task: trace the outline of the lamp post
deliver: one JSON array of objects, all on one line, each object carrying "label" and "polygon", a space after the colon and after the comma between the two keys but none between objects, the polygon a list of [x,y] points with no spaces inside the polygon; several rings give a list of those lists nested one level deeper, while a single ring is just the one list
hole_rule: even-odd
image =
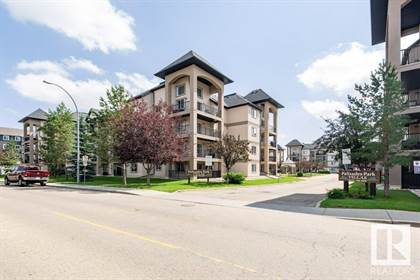
[{"label": "lamp post", "polygon": [[80,135],[80,120],[79,111],[77,105],[75,101],[69,92],[61,86],[57,84],[43,80],[43,83],[55,86],[59,88],[63,91],[69,96],[73,103],[75,107],[77,116],[77,150],[76,173],[77,184],[81,183],[80,182]]}]

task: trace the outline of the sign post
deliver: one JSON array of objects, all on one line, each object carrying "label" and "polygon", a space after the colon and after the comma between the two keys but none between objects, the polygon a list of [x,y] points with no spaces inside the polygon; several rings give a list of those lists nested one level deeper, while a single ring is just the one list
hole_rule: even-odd
[{"label": "sign post", "polygon": [[344,191],[347,192],[349,191],[349,181],[354,181],[365,182],[365,183],[370,185],[370,195],[375,196],[376,194],[376,184],[381,182],[381,175],[380,171],[372,170],[339,170],[339,179],[340,181],[344,181]]},{"label": "sign post", "polygon": [[86,174],[87,170],[86,168],[88,164],[88,159],[89,159],[87,155],[85,155],[82,157],[82,161],[84,168],[83,172],[84,174],[84,185],[86,181]]},{"label": "sign post", "polygon": [[[212,157],[211,155],[207,155],[205,158],[205,165],[210,172],[211,172],[212,166]],[[211,175],[207,176],[207,183],[209,183],[209,180],[210,176]]]},{"label": "sign post", "polygon": [[342,163],[345,167],[346,170],[347,168],[347,167],[351,165],[351,149],[347,148],[349,149],[342,149]]}]

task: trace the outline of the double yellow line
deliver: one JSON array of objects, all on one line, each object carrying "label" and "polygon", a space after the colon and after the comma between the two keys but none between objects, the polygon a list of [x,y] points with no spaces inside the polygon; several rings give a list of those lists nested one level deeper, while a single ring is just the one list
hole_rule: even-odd
[{"label": "double yellow line", "polygon": [[236,268],[242,270],[252,273],[256,273],[258,272],[254,269],[247,267],[215,257],[209,256],[193,250],[165,242],[150,238],[146,236],[112,227],[107,225],[100,224],[92,221],[80,218],[66,214],[58,212],[53,212],[58,216],[81,223],[85,224],[111,232],[132,238],[139,240],[157,245],[165,248],[179,250],[189,253],[208,260],[217,263],[225,264]]}]

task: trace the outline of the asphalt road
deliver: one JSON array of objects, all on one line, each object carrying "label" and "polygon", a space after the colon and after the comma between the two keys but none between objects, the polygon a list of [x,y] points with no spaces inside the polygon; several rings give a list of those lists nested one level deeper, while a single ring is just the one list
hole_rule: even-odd
[{"label": "asphalt road", "polygon": [[[420,279],[420,228],[411,228],[412,266],[398,267],[376,267],[370,265],[370,239],[371,223],[240,206],[221,206],[167,199],[163,197],[146,197],[130,195],[40,188],[0,187],[0,279],[209,279],[416,279]],[[385,252],[385,248],[381,244],[380,251]]]}]

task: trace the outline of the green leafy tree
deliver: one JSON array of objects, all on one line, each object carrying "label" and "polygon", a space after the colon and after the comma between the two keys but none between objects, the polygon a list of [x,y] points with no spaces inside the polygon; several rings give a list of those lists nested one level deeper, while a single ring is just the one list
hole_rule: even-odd
[{"label": "green leafy tree", "polygon": [[65,164],[69,157],[73,149],[75,126],[73,119],[72,112],[62,103],[60,103],[55,110],[49,110],[47,114],[47,119],[44,124],[40,129],[42,133],[42,137],[41,154],[52,175],[59,175],[65,171]]},{"label": "green leafy tree", "polygon": [[100,162],[103,170],[106,170],[109,164],[118,161],[113,152],[115,135],[114,128],[111,120],[117,118],[121,111],[129,102],[131,98],[123,86],[117,85],[118,86],[113,86],[106,92],[106,96],[100,98],[100,109],[94,112],[89,121],[94,148],[97,158]]},{"label": "green leafy tree", "polygon": [[19,154],[16,146],[16,142],[14,141],[9,141],[6,145],[4,150],[0,152],[0,165],[2,166],[9,167],[16,164],[19,160]]}]

